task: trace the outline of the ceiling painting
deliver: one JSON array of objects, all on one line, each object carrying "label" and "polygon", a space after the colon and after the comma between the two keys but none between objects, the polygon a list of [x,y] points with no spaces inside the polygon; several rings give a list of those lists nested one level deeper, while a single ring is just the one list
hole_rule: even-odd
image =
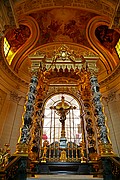
[{"label": "ceiling painting", "polygon": [[86,39],[86,28],[87,24],[91,18],[95,16],[95,14],[93,13],[89,13],[86,11],[71,9],[67,9],[59,8],[61,9],[56,9],[41,11],[36,13],[32,13],[31,16],[38,22],[40,30],[40,38],[37,44],[37,46],[48,43],[53,42],[68,42],[77,43],[87,46],[85,45],[89,46],[89,45]]},{"label": "ceiling painting", "polygon": [[[29,76],[30,78],[30,73],[27,68],[31,66],[30,58],[29,60],[28,56],[32,54],[42,53],[46,55],[46,58],[50,59],[53,55],[55,50],[59,48],[60,45],[67,45],[70,49],[74,51],[77,59],[82,55],[87,57],[90,59],[95,56],[101,56],[97,64],[99,68],[99,74],[102,78],[101,79],[105,78],[108,74],[109,66],[112,67],[109,72],[111,73],[114,68],[118,65],[119,61],[118,55],[115,46],[119,38],[118,31],[108,28],[108,26],[113,28],[112,20],[118,0],[100,0],[98,3],[98,0],[46,0],[13,0],[13,6],[14,16],[16,21],[17,27],[8,25],[8,28],[4,30],[5,36],[10,45],[12,49],[14,54],[10,66],[19,76],[28,81]],[[7,60],[7,55],[5,57]],[[88,34],[86,33],[91,32]],[[4,0],[1,1],[4,2]]]},{"label": "ceiling painting", "polygon": [[9,43],[11,48],[12,48],[14,52],[22,46],[30,36],[30,30],[27,26],[23,25],[19,25],[19,28],[15,29],[15,28],[8,31],[8,34],[7,32],[6,37]]},{"label": "ceiling painting", "polygon": [[105,25],[100,25],[102,26],[97,27],[95,33],[96,36],[100,43],[112,53],[114,50],[114,48],[118,41],[120,37],[120,34],[116,31],[114,29],[110,29],[109,27]]}]

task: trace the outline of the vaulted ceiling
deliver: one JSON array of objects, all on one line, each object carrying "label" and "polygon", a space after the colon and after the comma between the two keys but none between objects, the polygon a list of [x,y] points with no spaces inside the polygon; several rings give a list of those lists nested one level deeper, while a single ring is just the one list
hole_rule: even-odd
[{"label": "vaulted ceiling", "polygon": [[[54,50],[58,49],[61,45],[65,44],[69,49],[73,50],[77,58],[82,56],[87,57],[91,57],[98,56],[99,58],[97,65],[98,65],[99,71],[98,73],[99,81],[101,81],[111,74],[119,65],[119,58],[116,51],[115,46],[118,41],[120,36],[119,17],[119,2],[112,0],[5,0],[7,1],[2,0],[0,7],[0,26],[1,30],[2,42],[3,44],[3,37],[5,37],[9,43],[13,53],[11,63],[8,67],[16,74],[25,81],[29,81],[28,80],[30,76],[29,68],[31,64],[29,57],[29,55],[39,52],[46,54],[46,58],[50,58],[53,56]],[[3,49],[2,51],[5,63],[9,64],[8,63],[4,54]]]}]

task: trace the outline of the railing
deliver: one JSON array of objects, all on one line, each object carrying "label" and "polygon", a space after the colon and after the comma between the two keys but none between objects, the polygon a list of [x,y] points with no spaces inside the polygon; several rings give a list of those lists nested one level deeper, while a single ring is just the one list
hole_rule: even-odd
[{"label": "railing", "polygon": [[71,146],[69,143],[66,148],[60,148],[60,145],[54,143],[54,144],[47,146],[42,147],[41,150],[41,154],[40,156],[41,162],[47,162],[45,161],[52,162],[80,162],[85,161],[86,163],[87,159],[85,156],[85,149],[82,148],[84,147],[76,146],[78,145],[72,143]]},{"label": "railing", "polygon": [[110,158],[110,159],[112,163],[112,172],[114,179],[115,180],[120,180],[120,158],[116,157],[117,158],[111,157]]},{"label": "railing", "polygon": [[29,158],[25,157],[23,157],[17,156],[19,157],[13,156],[11,157],[10,157],[9,161],[10,161],[6,166],[2,166],[0,170],[0,180],[25,180],[27,177],[27,171],[26,173],[27,165],[27,159]]},{"label": "railing", "polygon": [[[9,159],[8,163],[2,164],[2,166],[0,166],[0,180],[26,180],[27,176],[27,172],[28,174],[32,174],[33,172],[33,176],[36,172],[39,173],[36,168],[40,169],[42,164],[38,163],[40,162],[35,162],[33,163],[28,161],[28,157],[20,156],[10,156]],[[79,164],[80,167],[84,165],[85,166],[86,164],[89,168],[89,172],[90,174],[94,174],[95,176],[103,174],[103,176],[104,180],[120,180],[120,158],[118,157],[101,157],[101,160],[99,160],[103,163],[99,163],[102,165],[101,168],[98,162],[90,163],[90,162],[83,164],[85,163],[81,163],[81,165]],[[74,160],[75,159],[77,155],[78,158],[77,152],[75,147],[72,147],[68,149],[73,152],[74,152],[75,157],[74,156],[70,155],[68,156],[69,153],[67,153],[67,157],[69,157],[69,161],[62,161],[66,159],[64,159],[60,162],[69,163],[79,163]],[[51,156],[54,161],[50,162],[51,163],[55,163],[55,160],[51,155],[50,154],[50,159],[51,161]],[[50,151],[51,153],[52,148],[48,149],[48,153]],[[57,153],[55,158],[59,157]],[[43,166],[45,165],[43,162]],[[30,172],[27,171],[30,170]],[[71,158],[73,157],[73,159]],[[80,161],[78,162],[80,163]],[[28,163],[30,164],[27,164]]]},{"label": "railing", "polygon": [[103,157],[101,158],[102,162],[103,174],[104,180],[120,180],[120,158],[118,157]]}]

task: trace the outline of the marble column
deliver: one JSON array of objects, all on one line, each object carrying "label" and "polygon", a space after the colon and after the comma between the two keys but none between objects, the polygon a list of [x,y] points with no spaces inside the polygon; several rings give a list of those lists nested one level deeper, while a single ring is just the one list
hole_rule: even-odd
[{"label": "marble column", "polygon": [[36,65],[34,61],[31,66],[31,78],[29,86],[27,95],[26,96],[26,101],[24,107],[24,112],[22,118],[22,126],[20,130],[20,135],[16,148],[16,154],[22,154],[27,155],[28,153],[28,146],[30,139],[30,133],[33,122],[34,112],[34,107],[37,91],[38,80],[39,76],[38,78],[38,73],[40,65],[39,61]]},{"label": "marble column", "polygon": [[[44,98],[43,92],[43,88],[41,88],[45,86],[44,85],[40,83],[41,84],[37,85],[41,87],[38,89],[37,97],[36,95],[35,111],[33,122],[31,129],[31,139],[29,143],[28,154],[29,158],[34,161],[38,161],[39,160],[39,156],[41,147],[42,134],[43,126],[44,110],[43,98]],[[41,82],[40,79],[39,77],[39,82]],[[43,77],[41,76],[40,76],[41,78]]]},{"label": "marble column", "polygon": [[100,92],[100,87],[97,78],[97,71],[96,62],[94,61],[90,63],[88,63],[88,69],[90,73],[90,77],[91,89],[93,99],[94,111],[94,115],[96,120],[97,134],[98,143],[100,155],[102,156],[106,156],[113,155],[113,152],[111,142],[108,133],[108,128],[106,124],[106,117],[103,111],[103,106],[101,102],[101,96],[102,96]]}]

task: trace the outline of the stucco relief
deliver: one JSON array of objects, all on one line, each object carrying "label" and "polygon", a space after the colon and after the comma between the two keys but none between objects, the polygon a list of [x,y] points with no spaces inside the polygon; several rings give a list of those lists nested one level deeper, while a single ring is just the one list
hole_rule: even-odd
[{"label": "stucco relief", "polygon": [[[72,44],[65,43],[67,47],[71,50],[73,50],[76,58],[80,58],[81,54],[83,56],[89,57],[93,57],[98,56],[90,49],[86,48],[82,46],[74,45],[76,44],[72,45]],[[60,44],[55,43],[57,44],[51,44],[44,46],[46,47],[41,47],[36,51],[32,54],[31,55],[31,56],[46,55],[46,58],[52,58],[54,54],[54,51],[58,49],[59,47],[63,45],[63,44],[58,43]]]},{"label": "stucco relief", "polygon": [[105,0],[98,1],[96,0],[90,0],[92,1],[86,0],[43,0],[45,1],[39,0],[34,1],[32,0],[24,0],[24,1],[16,3],[15,7],[14,5],[14,10],[15,8],[17,18],[19,19],[21,15],[28,13],[34,9],[36,8],[36,10],[40,9],[51,8],[58,6],[59,8],[60,6],[64,7],[65,6],[72,7],[76,8],[74,7],[86,8],[88,10],[92,10],[96,11],[97,9],[97,13],[103,14],[108,16],[111,17],[113,16],[114,10],[116,6],[116,5],[115,1],[112,1],[112,6],[110,6],[109,2]]},{"label": "stucco relief", "polygon": [[21,101],[22,96],[19,96],[15,91],[11,91],[10,94],[10,99],[11,101],[15,101],[15,102],[19,103],[20,99]]},{"label": "stucco relief", "polygon": [[102,97],[103,103],[108,104],[110,102],[120,101],[120,92],[118,92],[112,91],[114,92],[110,92],[107,96],[104,96]]},{"label": "stucco relief", "polygon": [[71,94],[78,98],[79,100],[80,96],[80,95],[77,87],[73,86],[73,87],[62,86],[62,87],[55,86],[51,86],[51,88],[50,86],[47,92],[47,96],[45,97],[48,97],[54,94],[57,94],[63,92],[61,93],[66,93]]},{"label": "stucco relief", "polygon": [[17,26],[16,19],[16,18],[13,14],[13,13],[10,1],[9,0],[5,0],[5,1],[2,2],[4,3],[1,2],[2,5],[0,6],[3,8],[1,8],[3,16],[4,16],[4,22],[6,26],[10,27]]},{"label": "stucco relief", "polygon": [[58,0],[53,0],[55,6],[71,6],[73,2],[73,0],[60,0],[62,1]]},{"label": "stucco relief", "polygon": [[120,75],[120,64],[116,69],[116,71],[115,71],[109,76],[103,80],[99,83],[100,85],[100,87],[105,86],[111,82]]},{"label": "stucco relief", "polygon": [[100,10],[102,7],[102,2],[97,0],[86,0],[85,3],[87,8],[95,9]]}]

